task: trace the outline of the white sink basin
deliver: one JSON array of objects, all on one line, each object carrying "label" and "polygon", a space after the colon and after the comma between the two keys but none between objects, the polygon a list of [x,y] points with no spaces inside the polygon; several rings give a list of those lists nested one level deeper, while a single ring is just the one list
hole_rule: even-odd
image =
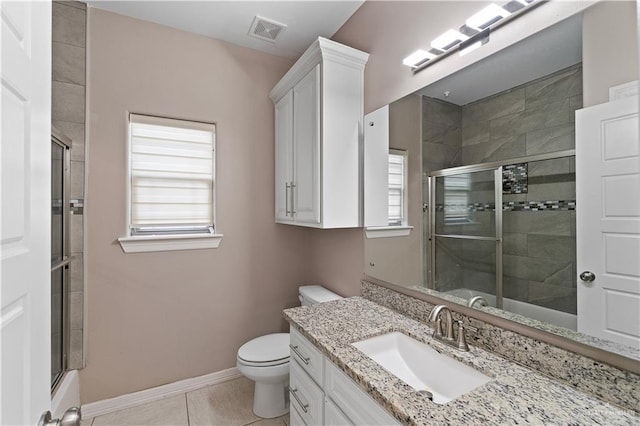
[{"label": "white sink basin", "polygon": [[464,364],[448,356],[441,354],[431,347],[399,332],[392,332],[351,344],[391,373],[418,391],[429,391],[433,396],[433,403],[444,404],[490,381],[491,378]]}]

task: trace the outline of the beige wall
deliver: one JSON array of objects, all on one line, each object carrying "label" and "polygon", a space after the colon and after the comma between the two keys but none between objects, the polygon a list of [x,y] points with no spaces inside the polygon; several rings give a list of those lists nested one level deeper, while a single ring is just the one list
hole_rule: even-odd
[{"label": "beige wall", "polygon": [[587,9],[584,14],[583,23],[583,61],[584,73],[583,80],[584,86],[583,105],[587,107],[608,101],[610,87],[638,79],[638,16],[636,10],[636,2],[630,1],[606,1]]},{"label": "beige wall", "polygon": [[422,178],[421,119],[422,115],[421,98],[416,95],[410,95],[389,105],[389,147],[408,151],[408,222],[413,228],[408,236],[398,237],[364,239],[364,270],[367,275],[405,286],[413,286],[422,285],[423,281],[422,216]]},{"label": "beige wall", "polygon": [[[274,198],[273,107],[267,93],[291,65],[292,61],[89,7],[88,42],[88,112],[87,263],[87,367],[81,371],[82,402],[85,403],[233,367],[238,347],[252,337],[286,329],[280,311],[297,303],[297,286],[307,280],[311,254],[310,230],[274,224]],[[156,253],[124,254],[115,239],[126,234],[126,119],[128,111],[217,123],[217,221],[224,238],[219,249]]]},{"label": "beige wall", "polygon": [[363,253],[362,228],[350,229],[320,230],[311,229],[310,262],[306,284],[320,284],[345,297],[360,295],[360,281],[362,277]]}]

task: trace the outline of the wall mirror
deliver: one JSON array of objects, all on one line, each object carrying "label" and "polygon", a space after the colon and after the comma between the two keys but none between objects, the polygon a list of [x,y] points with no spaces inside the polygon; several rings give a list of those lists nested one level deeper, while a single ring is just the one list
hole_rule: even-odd
[{"label": "wall mirror", "polygon": [[[366,232],[364,271],[368,276],[473,308],[632,359],[640,358],[638,348],[577,332],[576,207],[575,154],[575,111],[582,108],[582,15],[575,15],[387,106],[389,147],[408,151],[406,224],[413,226],[409,235],[378,238],[371,232]],[[365,117],[365,126],[376,124]]]}]

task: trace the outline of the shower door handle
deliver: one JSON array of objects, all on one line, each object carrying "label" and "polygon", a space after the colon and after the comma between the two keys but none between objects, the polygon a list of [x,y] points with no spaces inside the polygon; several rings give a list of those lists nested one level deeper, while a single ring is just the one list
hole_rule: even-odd
[{"label": "shower door handle", "polygon": [[592,282],[594,281],[596,277],[594,273],[590,271],[585,271],[581,273],[579,277],[584,282]]}]

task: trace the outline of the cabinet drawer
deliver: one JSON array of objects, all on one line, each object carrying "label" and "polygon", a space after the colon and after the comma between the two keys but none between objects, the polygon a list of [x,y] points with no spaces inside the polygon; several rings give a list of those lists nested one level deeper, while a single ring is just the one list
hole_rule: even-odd
[{"label": "cabinet drawer", "polygon": [[323,425],[323,412],[324,394],[322,390],[305,372],[297,361],[290,362],[291,369],[290,374],[290,404],[297,412],[303,420],[306,425]]},{"label": "cabinet drawer", "polygon": [[328,360],[325,360],[325,392],[350,420],[353,424],[360,425],[396,425],[401,424],[384,410],[381,406],[361,389],[347,376]]},{"label": "cabinet drawer", "polygon": [[345,415],[335,404],[329,397],[325,397],[324,422],[325,426],[353,426],[353,424]]},{"label": "cabinet drawer", "polygon": [[294,404],[291,404],[290,411],[290,426],[306,426],[302,418],[293,405]]},{"label": "cabinet drawer", "polygon": [[297,331],[294,327],[290,327],[290,345],[291,359],[298,361],[300,365],[318,385],[323,386],[323,357],[320,351]]}]

